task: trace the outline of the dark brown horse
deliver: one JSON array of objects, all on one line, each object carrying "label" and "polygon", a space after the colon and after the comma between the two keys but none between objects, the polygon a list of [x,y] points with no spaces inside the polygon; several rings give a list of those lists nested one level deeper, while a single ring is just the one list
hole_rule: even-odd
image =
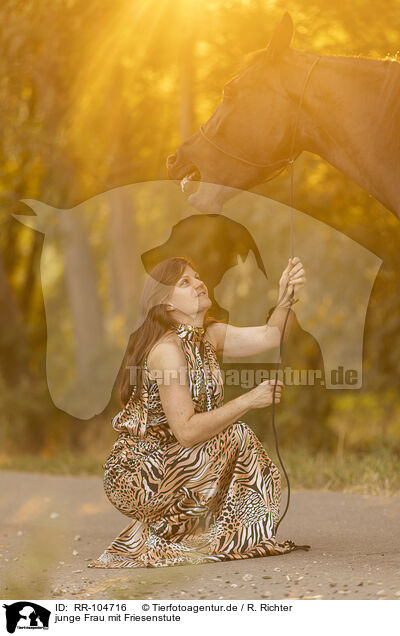
[{"label": "dark brown horse", "polygon": [[293,21],[286,13],[267,48],[255,53],[248,67],[224,87],[223,100],[205,125],[168,158],[169,177],[190,186],[189,181],[202,181],[198,190],[190,195],[190,203],[202,212],[218,213],[226,200],[236,193],[232,188],[246,189],[270,179],[303,151],[317,154],[349,177],[400,217],[400,64],[396,61],[348,57],[320,56],[290,48],[293,32]]}]

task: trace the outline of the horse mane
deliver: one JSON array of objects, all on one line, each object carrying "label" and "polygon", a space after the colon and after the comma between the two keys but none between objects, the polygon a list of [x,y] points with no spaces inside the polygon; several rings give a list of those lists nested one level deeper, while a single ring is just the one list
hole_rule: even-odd
[{"label": "horse mane", "polygon": [[259,49],[245,55],[241,66],[242,70],[246,70],[245,69],[261,60],[264,60],[267,52],[267,48],[262,48],[264,49]]},{"label": "horse mane", "polygon": [[380,91],[380,99],[384,106],[380,111],[377,121],[377,126],[383,130],[388,137],[392,139],[395,143],[399,144],[400,126],[400,64],[397,59],[387,59],[383,61],[387,68],[384,81]]},{"label": "horse mane", "polygon": [[[399,138],[400,124],[400,53],[393,56],[387,56],[384,58],[370,58],[365,56],[343,55],[334,55],[320,56],[326,59],[339,60],[353,60],[370,65],[372,62],[386,68],[385,75],[379,94],[382,105],[376,123],[378,128],[395,141]],[[249,68],[249,67],[265,60],[267,49],[263,48],[245,55],[237,66],[232,77],[236,77]]]},{"label": "horse mane", "polygon": [[331,55],[326,57],[335,60],[356,60],[363,63],[363,67],[367,72],[370,67],[371,63],[381,68],[384,73],[384,77],[380,87],[378,89],[379,105],[380,105],[376,120],[376,130],[385,135],[386,139],[391,139],[393,143],[399,146],[400,138],[400,61],[397,53],[395,57],[375,58],[370,58],[363,56],[337,56]]},{"label": "horse mane", "polygon": [[267,48],[263,48],[249,53],[244,55],[244,56],[235,66],[231,79],[239,75],[251,66],[265,59],[266,52]]}]

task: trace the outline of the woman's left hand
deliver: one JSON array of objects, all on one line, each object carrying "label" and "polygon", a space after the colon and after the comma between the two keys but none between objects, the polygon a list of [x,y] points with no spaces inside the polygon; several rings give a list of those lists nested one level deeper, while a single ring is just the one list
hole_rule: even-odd
[{"label": "woman's left hand", "polygon": [[289,300],[292,293],[293,292],[295,299],[298,292],[304,285],[306,281],[305,272],[303,265],[298,257],[294,257],[293,259],[290,259],[286,268],[283,272],[279,282],[279,295],[278,306],[289,306]]}]

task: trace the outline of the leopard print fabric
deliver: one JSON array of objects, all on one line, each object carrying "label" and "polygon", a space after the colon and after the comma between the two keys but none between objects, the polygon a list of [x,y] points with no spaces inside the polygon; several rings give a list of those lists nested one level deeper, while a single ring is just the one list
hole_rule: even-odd
[{"label": "leopard print fabric", "polygon": [[[252,430],[242,421],[237,421],[213,437],[189,448],[182,447],[173,435],[163,412],[156,381],[152,380],[145,363],[144,391],[140,404],[130,400],[125,407],[113,420],[113,427],[120,433],[105,464],[104,486],[107,497],[118,510],[132,520],[95,561],[89,562],[88,567],[111,568],[158,567],[213,562],[283,554],[306,546],[298,546],[289,540],[278,542],[275,536],[274,527],[279,518],[280,498],[280,474]],[[223,385],[215,349],[206,338],[204,329],[181,324],[174,329],[180,338],[187,363],[188,381],[196,413],[220,407],[223,401]]]}]

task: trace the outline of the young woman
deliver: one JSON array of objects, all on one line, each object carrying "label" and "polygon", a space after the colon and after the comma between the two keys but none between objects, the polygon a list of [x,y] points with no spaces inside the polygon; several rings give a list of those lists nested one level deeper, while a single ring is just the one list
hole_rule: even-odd
[{"label": "young woman", "polygon": [[[142,297],[140,327],[131,335],[125,359],[125,370],[121,386],[123,409],[113,420],[113,426],[119,435],[105,464],[104,487],[111,504],[133,520],[90,567],[114,568],[129,567],[153,567],[210,562],[281,554],[301,548],[289,540],[277,542],[274,527],[278,520],[280,503],[280,474],[254,433],[240,418],[251,409],[268,407],[272,404],[274,379],[268,380],[223,405],[223,386],[217,356],[223,352],[230,357],[253,355],[279,346],[281,331],[288,311],[290,294],[298,291],[305,283],[304,269],[298,258],[291,259],[280,280],[278,303],[267,325],[240,328],[217,322],[206,316],[211,304],[206,287],[192,263],[182,258],[170,258],[156,266],[147,280]],[[280,403],[282,383],[278,381],[274,402]],[[290,330],[290,317],[284,333]]]}]

